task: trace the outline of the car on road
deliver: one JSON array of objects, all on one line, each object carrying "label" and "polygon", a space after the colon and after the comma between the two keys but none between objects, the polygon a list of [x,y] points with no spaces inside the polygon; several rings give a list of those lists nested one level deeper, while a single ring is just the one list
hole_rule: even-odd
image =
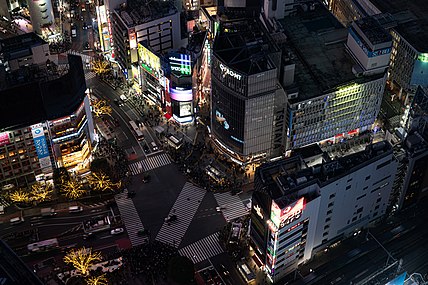
[{"label": "car on road", "polygon": [[21,223],[24,222],[24,218],[22,217],[14,217],[16,218],[11,218],[10,220],[10,224],[12,225],[16,225]]},{"label": "car on road", "polygon": [[69,208],[69,213],[79,213],[83,211],[83,207],[79,206],[72,206],[70,207]]},{"label": "car on road", "polygon": [[224,209],[226,208],[224,207],[219,207],[221,206],[217,207],[216,206],[216,211],[219,212],[220,212]]},{"label": "car on road", "polygon": [[165,222],[172,222],[177,220],[177,215],[173,214],[170,214],[169,216],[165,218]]},{"label": "car on road", "polygon": [[111,235],[116,235],[120,234],[124,232],[124,229],[122,228],[117,228],[110,231]]},{"label": "car on road", "polygon": [[223,264],[220,264],[221,271],[224,276],[228,276],[230,273]]},{"label": "car on road", "polygon": [[155,142],[152,141],[151,144],[153,151],[157,151],[158,149],[158,147]]},{"label": "car on road", "polygon": [[146,143],[143,144],[143,149],[146,154],[150,153],[150,150]]},{"label": "car on road", "polygon": [[90,49],[90,45],[89,42],[85,42],[84,47],[85,50],[89,50]]}]

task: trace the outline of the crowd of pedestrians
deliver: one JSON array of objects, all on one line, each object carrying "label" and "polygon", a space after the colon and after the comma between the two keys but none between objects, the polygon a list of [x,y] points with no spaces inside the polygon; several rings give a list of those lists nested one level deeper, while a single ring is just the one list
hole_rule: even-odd
[{"label": "crowd of pedestrians", "polygon": [[154,241],[153,243],[145,244],[140,246],[125,250],[122,253],[125,262],[129,268],[128,269],[133,279],[140,278],[142,277],[148,283],[155,284],[159,281],[165,281],[167,278],[167,273],[168,263],[171,258],[179,255],[177,249],[171,246],[169,246],[160,242]]}]

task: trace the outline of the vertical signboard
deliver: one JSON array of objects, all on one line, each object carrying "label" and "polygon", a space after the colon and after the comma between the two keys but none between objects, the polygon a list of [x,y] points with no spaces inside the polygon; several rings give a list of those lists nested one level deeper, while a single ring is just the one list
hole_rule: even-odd
[{"label": "vertical signboard", "polygon": [[172,53],[169,58],[170,65],[171,69],[171,72],[177,75],[177,76],[186,75],[191,75],[191,68],[192,64],[190,55],[184,54]]},{"label": "vertical signboard", "polygon": [[10,143],[9,134],[6,132],[2,132],[4,133],[0,133],[0,147],[6,145]]},{"label": "vertical signboard", "polygon": [[44,133],[43,126],[42,124],[32,125],[31,127],[34,144],[41,168],[42,170],[46,168],[51,167],[51,164],[49,151],[45,137]]}]

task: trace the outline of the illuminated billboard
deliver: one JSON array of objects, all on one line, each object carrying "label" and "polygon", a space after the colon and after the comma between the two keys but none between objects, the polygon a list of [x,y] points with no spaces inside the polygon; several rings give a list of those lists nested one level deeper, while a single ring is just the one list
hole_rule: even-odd
[{"label": "illuminated billboard", "polygon": [[174,88],[172,86],[170,89],[170,98],[176,101],[184,102],[193,100],[193,96],[192,89],[187,89],[178,87]]},{"label": "illuminated billboard", "polygon": [[398,276],[394,279],[384,285],[403,285],[405,281],[406,275],[407,273],[406,272],[402,273],[402,274]]},{"label": "illuminated billboard", "polygon": [[51,167],[50,155],[44,133],[43,126],[44,125],[38,124],[31,126],[31,128],[34,145],[35,147],[41,169]]},{"label": "illuminated billboard", "polygon": [[191,56],[186,54],[171,53],[169,57],[170,66],[171,68],[171,72],[179,76],[182,75],[191,75]]},{"label": "illuminated billboard", "polygon": [[142,45],[143,44],[138,43],[138,56],[141,63],[141,66],[150,73],[159,73],[159,72],[161,68],[160,58],[148,49]]},{"label": "illuminated billboard", "polygon": [[4,133],[0,133],[0,146],[3,146],[9,144],[10,142],[9,136],[7,132],[2,132]]},{"label": "illuminated billboard", "polygon": [[286,207],[281,209],[274,201],[272,201],[271,214],[271,220],[275,226],[279,229],[287,225],[300,218],[305,206],[304,197],[303,197],[290,204]]}]

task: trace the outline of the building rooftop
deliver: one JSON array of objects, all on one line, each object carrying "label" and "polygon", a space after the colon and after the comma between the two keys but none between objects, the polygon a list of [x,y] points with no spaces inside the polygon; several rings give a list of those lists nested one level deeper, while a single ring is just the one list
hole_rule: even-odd
[{"label": "building rooftop", "polygon": [[298,7],[295,15],[285,17],[281,22],[288,40],[286,46],[291,58],[296,65],[295,74],[295,83],[299,89],[299,94],[297,101],[307,100],[311,98],[316,97],[335,89],[340,86],[351,82],[362,83],[383,75],[376,75],[372,77],[356,77],[352,71],[352,67],[357,64],[348,53],[345,48],[348,32],[328,10],[321,5],[315,5],[313,10],[304,11]]},{"label": "building rooftop", "polygon": [[47,42],[33,32],[32,33],[28,33],[0,40],[0,52],[4,60],[11,60],[16,58],[20,58],[24,56],[32,55],[31,49],[32,47],[47,44]]},{"label": "building rooftop", "polygon": [[127,26],[127,27],[131,27],[149,22],[158,19],[171,15],[176,14],[178,11],[175,6],[173,0],[156,0],[152,1],[148,0],[128,0],[126,5],[121,6],[117,11],[120,16]]},{"label": "building rooftop", "polygon": [[344,176],[376,161],[383,157],[392,153],[392,146],[386,141],[382,141],[374,144],[368,145],[364,151],[359,152],[316,165],[312,167],[307,167],[300,156],[296,156],[272,163],[264,164],[256,170],[256,176],[262,183],[265,191],[274,199],[279,199],[284,196],[291,195],[300,189],[316,183],[321,186],[328,184]]},{"label": "building rooftop", "polygon": [[268,33],[258,19],[240,19],[239,20],[221,21],[219,31],[214,42],[213,52],[217,57],[231,68],[244,74],[249,75],[255,74],[276,68],[269,56],[269,54],[280,51]]},{"label": "building rooftop", "polygon": [[26,265],[15,253],[7,244],[0,240],[0,254],[3,258],[0,258],[0,279],[2,285],[19,285],[23,284],[30,285],[42,285],[43,283]]},{"label": "building rooftop", "polygon": [[361,19],[356,21],[355,23],[361,30],[371,43],[372,44],[374,45],[392,41],[392,36],[383,28],[378,20],[372,17],[365,17]]},{"label": "building rooftop", "polygon": [[2,103],[0,106],[0,129],[6,130],[27,126],[47,120],[55,119],[69,115],[75,111],[82,102],[85,95],[86,86],[81,56],[68,55],[68,65],[61,74],[57,69],[45,70],[48,68],[36,66],[30,66],[11,73],[2,73],[2,78],[0,78],[0,96]]},{"label": "building rooftop", "polygon": [[428,52],[428,41],[426,40],[428,36],[428,6],[426,0],[408,0],[404,1],[400,0],[370,0],[382,13],[389,13],[393,15],[398,24],[394,29],[401,35],[415,48],[420,52]]}]

